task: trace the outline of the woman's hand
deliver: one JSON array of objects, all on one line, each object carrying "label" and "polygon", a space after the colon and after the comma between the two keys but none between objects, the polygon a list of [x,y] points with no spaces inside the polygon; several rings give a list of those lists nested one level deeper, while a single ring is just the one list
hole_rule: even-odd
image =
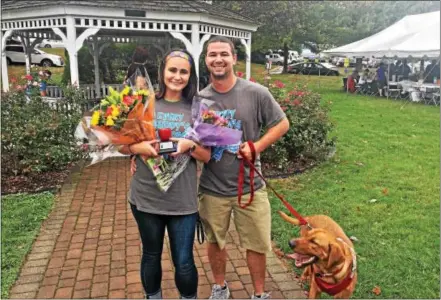
[{"label": "woman's hand", "polygon": [[152,140],[150,141],[145,141],[132,145],[130,148],[133,153],[142,155],[149,158],[152,157],[157,157],[159,153],[157,153],[159,149],[158,140]]},{"label": "woman's hand", "polygon": [[171,156],[175,156],[188,152],[191,148],[196,146],[196,143],[193,141],[188,139],[182,138],[171,138],[170,140],[174,142],[177,142],[177,151],[170,154]]}]

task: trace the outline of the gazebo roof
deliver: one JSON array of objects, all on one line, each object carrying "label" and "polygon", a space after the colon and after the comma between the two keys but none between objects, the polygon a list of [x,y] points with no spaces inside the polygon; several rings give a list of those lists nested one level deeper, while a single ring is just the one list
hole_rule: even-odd
[{"label": "gazebo roof", "polygon": [[40,7],[44,6],[49,7],[64,5],[82,6],[106,8],[131,9],[158,12],[175,12],[194,13],[207,14],[219,18],[238,21],[255,25],[259,24],[250,18],[214,4],[208,4],[203,1],[185,0],[174,0],[170,1],[152,0],[147,1],[141,0],[96,0],[92,1],[84,0],[27,0],[2,0],[1,11],[5,12],[13,10],[22,9],[26,8],[28,10],[34,7]]}]

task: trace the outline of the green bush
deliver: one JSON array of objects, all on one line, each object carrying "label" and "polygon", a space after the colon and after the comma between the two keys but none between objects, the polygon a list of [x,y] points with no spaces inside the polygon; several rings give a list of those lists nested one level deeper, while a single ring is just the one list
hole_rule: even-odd
[{"label": "green bush", "polygon": [[70,164],[82,158],[83,154],[77,145],[73,134],[82,115],[82,110],[85,100],[81,93],[75,89],[71,87],[64,89],[66,99],[55,109],[45,102],[37,95],[32,95],[27,101],[23,91],[4,93],[1,100],[1,116],[2,120],[1,147],[2,152],[1,157],[3,175],[15,175],[39,172],[61,170]]},{"label": "green bush", "polygon": [[270,90],[274,97],[285,112],[290,124],[290,130],[278,142],[270,147],[262,153],[262,161],[270,164],[282,170],[288,161],[309,164],[325,160],[334,149],[334,139],[329,139],[329,134],[333,127],[328,115],[329,108],[327,104],[322,104],[320,95],[300,87],[296,87],[289,92],[281,81],[276,81],[270,85]]}]

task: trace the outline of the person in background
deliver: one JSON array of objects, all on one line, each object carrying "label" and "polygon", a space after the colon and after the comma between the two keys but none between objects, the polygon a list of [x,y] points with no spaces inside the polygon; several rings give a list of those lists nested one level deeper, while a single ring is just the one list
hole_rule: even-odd
[{"label": "person in background", "polygon": [[358,71],[354,69],[354,70],[351,75],[348,76],[347,85],[347,91],[351,93],[355,93],[356,92],[356,88],[358,77]]},{"label": "person in background", "polygon": [[386,75],[387,73],[385,69],[385,64],[382,62],[381,62],[376,72],[376,78],[378,90],[380,97],[384,96],[383,95],[384,89],[387,85],[387,79]]},{"label": "person in background", "polygon": [[43,98],[44,97],[47,95],[47,83],[49,79],[50,79],[52,74],[51,71],[46,69],[47,70],[41,71],[40,71],[38,75],[40,80],[39,86],[40,90],[40,94]]}]

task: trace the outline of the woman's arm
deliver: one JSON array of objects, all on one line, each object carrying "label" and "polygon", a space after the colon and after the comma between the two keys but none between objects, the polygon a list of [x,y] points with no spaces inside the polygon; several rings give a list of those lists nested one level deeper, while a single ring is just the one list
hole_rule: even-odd
[{"label": "woman's arm", "polygon": [[145,141],[138,143],[129,145],[125,145],[120,148],[119,152],[123,154],[129,155],[139,154],[148,157],[154,157],[158,156],[157,151],[157,146],[158,140],[153,140],[149,141]]},{"label": "woman's arm", "polygon": [[173,138],[169,140],[171,140],[178,143],[177,147],[177,151],[170,155],[175,156],[179,154],[189,153],[190,151],[190,155],[197,160],[207,163],[210,160],[211,156],[211,148],[206,148],[199,145],[195,142],[191,140],[183,138]]}]

